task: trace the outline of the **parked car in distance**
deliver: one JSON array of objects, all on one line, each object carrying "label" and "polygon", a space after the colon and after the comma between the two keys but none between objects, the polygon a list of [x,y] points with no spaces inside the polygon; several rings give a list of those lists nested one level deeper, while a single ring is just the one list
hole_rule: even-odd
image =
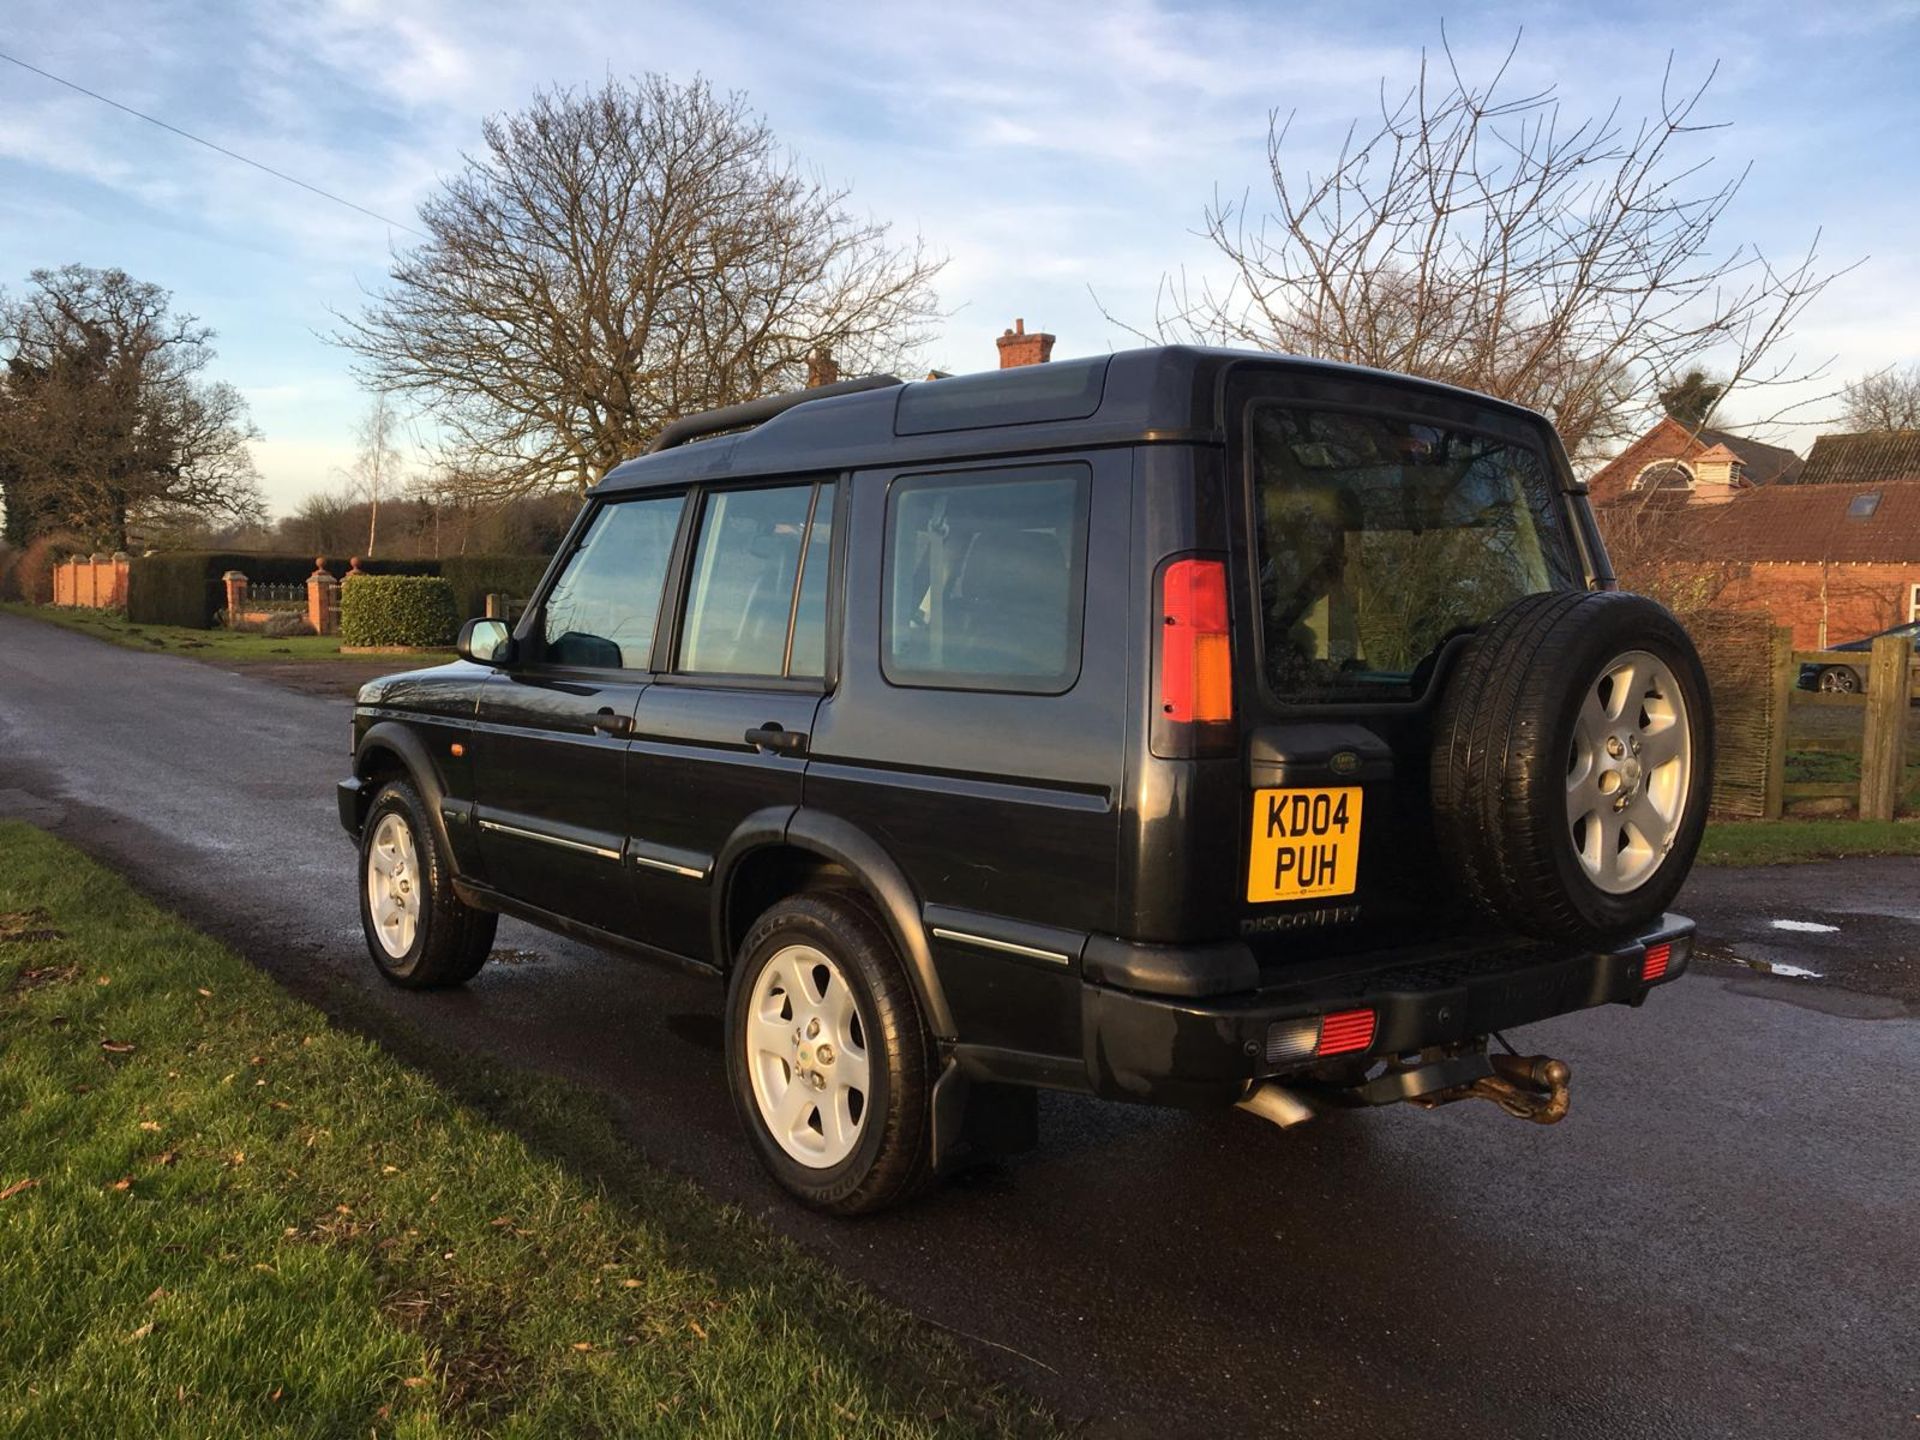
[{"label": "parked car in distance", "polygon": [[469,621],[456,663],[372,682],[360,692],[339,818],[358,842],[361,915],[373,963],[395,985],[457,986],[482,970],[500,913],[723,981],[726,1072],[746,1138],[778,1181],[807,1204],[849,1214],[900,1202],[936,1173],[1035,1143],[1038,1088],[1177,1107],[1239,1106],[1286,1127],[1333,1108],[1482,1099],[1541,1123],[1567,1113],[1568,1066],[1489,1042],[1524,1024],[1609,1003],[1637,1006],[1687,968],[1693,925],[1665,912],[1695,856],[1711,786],[1712,714],[1701,665],[1683,629],[1656,602],[1618,591],[1588,503],[1548,422],[1512,404],[1406,377],[1287,357],[1167,347],[912,384],[874,376],[681,420],[596,485],[520,621]]},{"label": "parked car in distance", "polygon": [[[1866,652],[1870,652],[1874,641],[1884,636],[1904,636],[1913,640],[1917,650],[1914,680],[1920,681],[1920,618],[1857,640],[1826,647],[1832,652],[1862,652],[1863,657],[1858,667],[1841,663],[1806,663],[1801,665],[1797,682],[1800,689],[1839,694],[1856,694],[1864,691],[1867,668]],[[1920,685],[1916,685],[1916,693],[1920,695]]]}]

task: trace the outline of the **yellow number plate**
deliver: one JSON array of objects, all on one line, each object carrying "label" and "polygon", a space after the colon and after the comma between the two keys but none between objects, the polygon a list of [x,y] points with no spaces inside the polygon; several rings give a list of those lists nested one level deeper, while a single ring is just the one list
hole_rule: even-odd
[{"label": "yellow number plate", "polygon": [[1356,889],[1361,820],[1362,790],[1358,787],[1264,789],[1255,791],[1247,897],[1252,902],[1284,901],[1351,894]]}]

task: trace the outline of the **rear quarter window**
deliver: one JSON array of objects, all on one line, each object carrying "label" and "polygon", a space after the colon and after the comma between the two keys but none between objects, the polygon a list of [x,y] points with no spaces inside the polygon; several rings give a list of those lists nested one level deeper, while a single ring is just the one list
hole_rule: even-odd
[{"label": "rear quarter window", "polygon": [[1080,674],[1090,479],[1085,464],[1069,464],[898,478],[890,489],[887,508],[882,653],[882,672],[892,685],[1056,694],[1070,690]]}]

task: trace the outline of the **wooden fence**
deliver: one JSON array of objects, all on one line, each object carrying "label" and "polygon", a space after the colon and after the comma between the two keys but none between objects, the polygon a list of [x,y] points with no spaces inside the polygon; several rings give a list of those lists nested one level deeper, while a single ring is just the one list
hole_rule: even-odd
[{"label": "wooden fence", "polygon": [[[1772,706],[1782,721],[1774,728],[1765,791],[1765,817],[1780,818],[1789,799],[1856,797],[1860,819],[1892,820],[1901,800],[1909,706],[1914,692],[1912,639],[1903,635],[1876,638],[1869,652],[1797,651],[1792,648],[1790,630],[1775,630],[1771,645]],[[1864,717],[1859,782],[1787,781],[1788,717],[1794,706],[1842,707],[1861,711]],[[1844,665],[1865,673],[1865,689],[1855,693],[1831,693],[1798,688],[1803,666]]]}]

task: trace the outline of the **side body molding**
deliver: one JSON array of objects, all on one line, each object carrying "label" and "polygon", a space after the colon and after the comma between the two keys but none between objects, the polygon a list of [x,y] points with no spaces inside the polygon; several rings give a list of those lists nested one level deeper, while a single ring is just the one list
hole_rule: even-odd
[{"label": "side body molding", "polygon": [[756,811],[729,840],[715,866],[713,933],[715,955],[724,958],[728,893],[736,866],[746,854],[764,845],[782,843],[817,854],[846,867],[870,895],[905,961],[929,1025],[938,1040],[956,1039],[956,1026],[935,968],[918,901],[903,872],[877,841],[847,821],[803,806],[787,811],[783,831],[775,829],[776,810]]}]

